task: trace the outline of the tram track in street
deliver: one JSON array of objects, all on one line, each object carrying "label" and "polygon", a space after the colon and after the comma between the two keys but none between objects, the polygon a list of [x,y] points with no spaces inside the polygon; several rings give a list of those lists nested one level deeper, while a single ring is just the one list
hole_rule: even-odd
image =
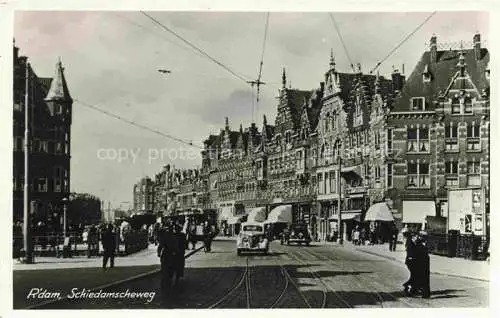
[{"label": "tram track in street", "polygon": [[293,253],[288,253],[291,257],[303,265],[306,269],[311,277],[317,281],[323,286],[322,291],[323,296],[322,303],[320,308],[326,308],[327,304],[328,292],[329,291],[344,305],[341,307],[350,308],[355,308],[350,304],[341,296],[340,296],[338,292],[330,287],[318,274],[310,269],[310,265],[305,262],[298,257]]},{"label": "tram track in street", "polygon": [[[393,300],[397,302],[402,303],[407,308],[412,308],[416,307],[406,301],[402,299],[397,297],[391,292],[384,292],[380,291],[380,289],[375,287],[373,283],[379,284],[375,282],[371,283],[366,281],[361,281],[361,279],[355,275],[353,275],[356,280],[359,283],[358,286],[362,287],[365,285],[369,285],[365,287],[374,293],[377,300],[381,308],[391,308],[384,305],[384,297],[382,294],[389,296]],[[334,265],[337,269],[339,265],[335,263],[335,260],[330,257],[331,256],[321,255],[328,260],[324,260],[327,264]],[[307,251],[307,253],[314,257],[320,257],[311,251]]]},{"label": "tram track in street", "polygon": [[221,305],[223,305],[229,300],[236,294],[243,284],[245,284],[245,289],[247,296],[247,306],[251,305],[250,304],[250,301],[248,293],[248,276],[249,267],[248,262],[249,264],[248,255],[245,260],[245,269],[243,273],[237,283],[227,291],[220,297],[214,302],[210,305],[206,307],[210,309],[221,308]]}]

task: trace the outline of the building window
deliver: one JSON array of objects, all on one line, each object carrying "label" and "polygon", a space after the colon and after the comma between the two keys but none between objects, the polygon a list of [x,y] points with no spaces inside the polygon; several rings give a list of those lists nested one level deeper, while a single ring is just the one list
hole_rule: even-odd
[{"label": "building window", "polygon": [[337,192],[336,187],[336,175],[335,171],[330,171],[329,174],[330,189],[330,193],[335,193]]},{"label": "building window", "polygon": [[22,137],[15,137],[14,144],[14,151],[23,151],[24,145],[24,138]]},{"label": "building window", "polygon": [[[380,147],[380,133],[378,130],[374,132],[374,143],[375,149],[379,149]],[[368,141],[366,141],[366,144],[368,144]]]},{"label": "building window", "polygon": [[62,154],[63,152],[63,147],[61,142],[56,142],[55,153],[58,154]]},{"label": "building window", "polygon": [[61,181],[63,177],[62,168],[60,167],[55,167],[54,170],[54,192],[61,192],[62,181],[61,183]]},{"label": "building window", "polygon": [[278,134],[275,136],[275,140],[277,145],[281,145],[281,136],[282,135]]},{"label": "building window", "polygon": [[41,152],[48,153],[48,141],[42,141],[44,140],[40,141],[39,150]]},{"label": "building window", "polygon": [[380,166],[376,166],[375,169],[375,181],[378,182],[380,181],[380,176],[381,172],[380,170]]},{"label": "building window", "polygon": [[411,110],[416,111],[424,111],[425,109],[425,98],[423,97],[413,97],[415,98],[411,98]]},{"label": "building window", "polygon": [[466,94],[465,91],[461,91],[463,92],[460,92],[460,96],[456,95],[455,96],[452,100],[451,105],[451,113],[454,114],[472,114],[473,112],[473,105],[472,100],[470,94]]},{"label": "building window", "polygon": [[454,152],[458,151],[458,127],[452,123],[449,123],[451,124],[445,126],[445,150],[449,152]]},{"label": "building window", "polygon": [[429,165],[428,163],[408,163],[408,188],[429,188],[430,184]]},{"label": "building window", "polygon": [[480,172],[480,162],[470,161],[471,162],[467,162],[467,186],[479,186],[481,185]]},{"label": "building window", "polygon": [[407,139],[408,145],[407,152],[411,153],[414,152],[429,152],[429,128],[413,128],[408,130],[407,135]]},{"label": "building window", "polygon": [[296,154],[296,169],[298,169],[299,170],[304,168],[303,165],[302,151],[297,151]]},{"label": "building window", "polygon": [[451,113],[454,114],[460,114],[461,112],[461,107],[460,100],[458,98],[454,98],[452,101],[451,106]]},{"label": "building window", "polygon": [[391,129],[387,129],[387,153],[392,153],[393,149],[393,130]]},{"label": "building window", "polygon": [[285,133],[285,140],[287,144],[290,144],[291,142],[291,133],[292,132],[288,131]]},{"label": "building window", "polygon": [[458,161],[447,161],[449,162],[445,162],[445,174],[446,186],[451,187],[457,187],[459,183],[458,174]]},{"label": "building window", "polygon": [[472,100],[470,98],[466,98],[464,101],[464,113],[467,114],[472,114],[473,112]]},{"label": "building window", "polygon": [[323,173],[319,173],[317,176],[318,183],[319,187],[319,194],[324,194],[324,190],[325,190],[324,188],[325,186],[323,182]]},{"label": "building window", "polygon": [[364,167],[364,177],[366,185],[368,185],[369,179],[370,181],[371,173],[371,168],[370,164],[365,164]]},{"label": "building window", "polygon": [[479,151],[480,149],[480,125],[477,123],[472,123],[468,125],[467,126],[467,151]]},{"label": "building window", "polygon": [[46,177],[42,177],[40,178],[35,178],[35,183],[37,188],[36,188],[38,192],[47,192],[48,189],[47,184],[47,179]]},{"label": "building window", "polygon": [[386,173],[387,179],[387,188],[389,188],[393,186],[393,165],[392,163],[388,163],[387,166],[387,175]]}]

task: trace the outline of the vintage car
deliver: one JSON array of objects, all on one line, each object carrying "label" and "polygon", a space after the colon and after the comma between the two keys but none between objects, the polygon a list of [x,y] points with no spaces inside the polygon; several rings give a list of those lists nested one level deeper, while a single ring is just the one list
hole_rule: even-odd
[{"label": "vintage car", "polygon": [[290,245],[290,243],[304,244],[309,245],[312,239],[306,224],[293,224],[283,232],[280,240],[282,245],[285,244]]},{"label": "vintage car", "polygon": [[265,255],[269,249],[269,240],[268,240],[264,230],[264,226],[262,223],[252,222],[253,223],[248,222],[241,224],[241,230],[237,237],[237,254],[240,255],[244,252],[263,252]]}]

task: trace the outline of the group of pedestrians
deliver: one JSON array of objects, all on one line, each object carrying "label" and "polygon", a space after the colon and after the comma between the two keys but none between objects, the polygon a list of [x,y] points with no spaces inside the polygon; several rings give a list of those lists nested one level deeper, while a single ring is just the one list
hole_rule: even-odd
[{"label": "group of pedestrians", "polygon": [[430,261],[429,252],[426,239],[426,234],[423,230],[418,233],[413,233],[409,231],[405,233],[406,239],[406,254],[407,252],[405,263],[410,273],[410,277],[403,285],[405,293],[412,296],[421,293],[422,297],[426,298],[430,298]]}]

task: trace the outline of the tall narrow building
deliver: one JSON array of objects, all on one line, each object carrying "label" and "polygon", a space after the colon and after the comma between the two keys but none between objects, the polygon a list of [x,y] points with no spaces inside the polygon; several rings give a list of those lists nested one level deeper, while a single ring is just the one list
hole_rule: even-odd
[{"label": "tall narrow building", "polygon": [[[60,228],[62,223],[62,200],[69,197],[70,187],[71,133],[72,111],[72,101],[64,73],[64,69],[60,60],[56,64],[53,78],[38,77],[34,70],[29,66],[28,88],[26,85],[26,70],[28,58],[24,56],[19,56],[19,49],[14,46],[13,71],[14,98],[13,103],[13,202],[13,221],[23,221],[24,161],[24,148],[25,110],[29,110],[30,141],[29,163],[30,209],[34,224],[42,222],[49,227],[56,229]],[[28,104],[26,108],[25,101],[26,88],[28,92]]]}]

